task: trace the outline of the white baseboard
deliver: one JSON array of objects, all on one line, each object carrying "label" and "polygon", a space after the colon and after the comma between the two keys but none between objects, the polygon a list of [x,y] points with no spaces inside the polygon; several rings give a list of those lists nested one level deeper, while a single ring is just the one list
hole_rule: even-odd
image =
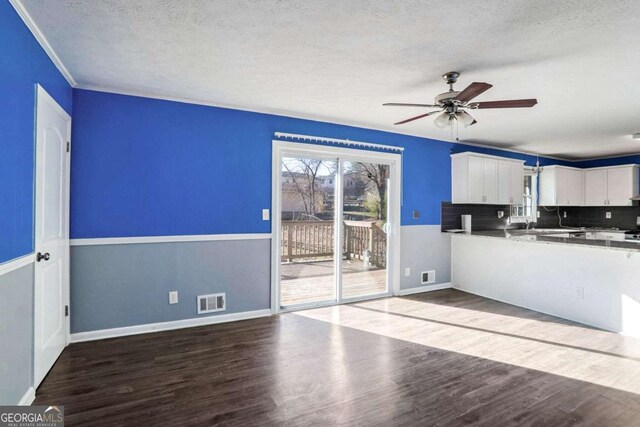
[{"label": "white baseboard", "polygon": [[77,333],[71,334],[71,342],[74,343],[141,334],[158,332],[186,328],[251,319],[262,317],[267,317],[272,315],[270,308],[259,310],[203,317],[173,321],[139,325]]},{"label": "white baseboard", "polygon": [[444,289],[448,289],[452,287],[451,283],[443,283],[441,284],[425,285],[417,287],[402,289],[398,290],[397,296],[403,296],[432,291],[440,290]]},{"label": "white baseboard", "polygon": [[35,389],[32,387],[30,387],[20,400],[18,404],[18,405],[23,406],[28,406],[32,404],[35,399]]}]

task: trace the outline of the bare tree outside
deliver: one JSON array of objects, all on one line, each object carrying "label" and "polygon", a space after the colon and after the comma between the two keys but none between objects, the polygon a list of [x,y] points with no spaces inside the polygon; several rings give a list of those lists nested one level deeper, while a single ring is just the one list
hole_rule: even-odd
[{"label": "bare tree outside", "polygon": [[351,164],[351,173],[358,177],[359,182],[366,194],[366,198],[364,201],[364,206],[369,213],[376,219],[386,221],[387,209],[387,181],[389,173],[389,167],[386,165],[359,162]]},{"label": "bare tree outside", "polygon": [[286,158],[282,160],[283,179],[283,198],[286,198],[292,214],[294,217],[296,212],[305,214],[298,219],[312,219],[322,215],[327,208],[332,208],[333,197],[334,179],[336,168],[336,162],[316,159],[292,158]]}]

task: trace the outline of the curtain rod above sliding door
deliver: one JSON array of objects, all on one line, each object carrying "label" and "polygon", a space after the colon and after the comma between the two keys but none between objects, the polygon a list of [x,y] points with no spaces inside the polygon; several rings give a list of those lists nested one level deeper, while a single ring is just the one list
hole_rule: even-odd
[{"label": "curtain rod above sliding door", "polygon": [[403,147],[394,146],[371,143],[366,142],[354,141],[346,139],[338,139],[296,134],[277,132],[275,132],[275,138],[292,139],[306,141],[312,141],[349,146],[361,147],[377,149],[389,151],[401,152],[405,151]]}]

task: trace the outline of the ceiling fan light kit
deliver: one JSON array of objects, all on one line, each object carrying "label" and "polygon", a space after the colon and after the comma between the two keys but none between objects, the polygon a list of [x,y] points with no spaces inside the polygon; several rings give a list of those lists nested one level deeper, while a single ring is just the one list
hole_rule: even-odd
[{"label": "ceiling fan light kit", "polygon": [[437,127],[443,129],[450,125],[452,120],[453,120],[451,115],[448,112],[444,112],[435,118],[434,123]]},{"label": "ceiling fan light kit", "polygon": [[531,99],[507,100],[498,101],[476,102],[469,102],[492,87],[492,85],[484,82],[474,82],[461,91],[455,91],[453,87],[461,73],[454,71],[444,73],[442,77],[449,86],[449,91],[436,96],[433,104],[389,103],[382,104],[386,106],[421,107],[422,108],[439,108],[439,110],[434,111],[397,122],[396,125],[403,124],[439,113],[442,113],[433,121],[437,127],[442,128],[449,126],[453,120],[457,120],[466,127],[473,125],[478,122],[464,109],[516,108],[525,108],[532,107],[537,104],[537,99]]}]

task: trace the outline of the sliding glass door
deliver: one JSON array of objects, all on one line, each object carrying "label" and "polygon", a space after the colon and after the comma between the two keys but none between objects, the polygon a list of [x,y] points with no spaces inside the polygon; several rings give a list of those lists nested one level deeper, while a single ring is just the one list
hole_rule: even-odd
[{"label": "sliding glass door", "polygon": [[278,311],[334,304],[390,294],[392,281],[395,277],[389,268],[397,258],[393,238],[397,238],[399,209],[399,183],[395,180],[399,173],[399,155],[358,150],[289,143],[274,143],[274,168],[278,168],[274,180],[274,294],[272,299]]},{"label": "sliding glass door", "polygon": [[388,211],[388,193],[389,165],[362,161],[342,161],[343,178],[342,183],[342,245],[341,292],[342,299],[351,299],[384,293],[388,291],[387,269]]},{"label": "sliding glass door", "polygon": [[338,165],[337,159],[312,158],[301,155],[294,157],[283,157],[281,161],[280,252],[280,304],[284,307],[337,302],[335,250],[335,184]]}]

